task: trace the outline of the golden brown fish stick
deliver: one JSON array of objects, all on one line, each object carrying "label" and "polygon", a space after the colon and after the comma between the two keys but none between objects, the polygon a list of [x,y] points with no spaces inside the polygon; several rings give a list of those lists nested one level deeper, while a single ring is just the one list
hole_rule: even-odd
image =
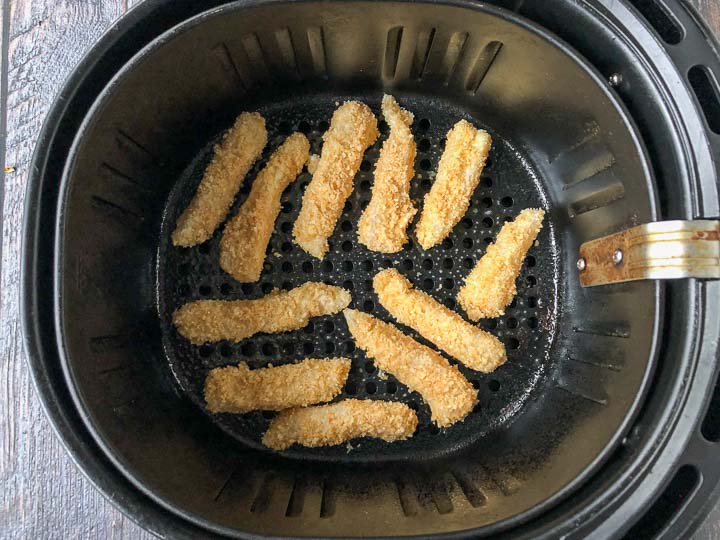
[{"label": "golden brown fish stick", "polygon": [[419,343],[391,324],[382,321],[366,313],[346,308],[343,313],[355,342],[375,363],[378,368],[394,376],[413,391],[420,393],[431,409],[432,419],[439,427],[448,426],[466,417],[477,403],[476,392],[467,379],[443,357],[435,351]]},{"label": "golden brown fish stick", "polygon": [[193,198],[188,206],[178,218],[172,239],[174,245],[188,247],[201,243],[210,238],[227,214],[241,186],[248,171],[260,156],[267,142],[267,134],[263,117],[257,113],[242,113],[224,136],[221,142],[215,146],[212,161],[208,166]]},{"label": "golden brown fish stick", "polygon": [[288,331],[304,327],[311,317],[334,314],[347,307],[351,300],[350,294],[342,288],[315,282],[308,282],[289,291],[274,291],[264,297],[251,300],[199,300],[183,305],[173,314],[173,321],[180,334],[194,344],[224,340],[239,341],[260,332],[271,333]]},{"label": "golden brown fish stick", "polygon": [[505,307],[511,302],[516,293],[516,280],[527,252],[534,242],[542,226],[545,211],[538,209],[524,209],[514,221],[506,223],[502,228],[493,244],[489,245],[486,252],[468,276],[456,299],[472,321],[476,321],[482,318],[493,318],[504,314]]},{"label": "golden brown fish stick", "polygon": [[326,402],[331,400],[340,393],[349,373],[351,362],[348,358],[329,358],[327,359],[306,359],[298,363],[252,370],[244,363],[234,366],[212,369],[206,378],[204,391],[208,409],[212,412],[244,413],[255,410],[269,410],[274,411]]},{"label": "golden brown fish stick", "polygon": [[263,266],[267,246],[281,207],[280,198],[286,187],[297,178],[308,159],[310,145],[304,134],[294,133],[274,152],[263,169],[256,177],[249,195],[236,216],[229,221],[224,230],[220,245],[220,267],[240,282],[254,282],[259,280]]},{"label": "golden brown fish stick", "polygon": [[309,447],[337,445],[359,437],[368,437],[379,438],[389,442],[406,439],[412,436],[416,429],[418,421],[414,411],[402,403],[373,400],[350,399],[327,405],[291,409],[280,412],[272,421],[263,438],[263,444],[275,450],[284,450],[296,443]]},{"label": "golden brown fish stick", "polygon": [[413,288],[412,284],[393,267],[377,273],[372,283],[382,306],[399,322],[414,329],[424,337],[471,369],[487,373],[492,372],[506,361],[506,352],[502,343],[494,336],[465,321],[456,313],[450,310],[426,294]]},{"label": "golden brown fish stick", "polygon": [[416,154],[416,145],[410,129],[413,119],[413,114],[399,107],[393,96],[385,95],[382,102],[382,110],[384,117],[390,128],[390,134],[384,143],[375,169],[371,200],[359,220],[358,227],[358,240],[372,250],[384,253],[394,253],[400,251],[408,239],[406,229],[416,212],[409,195],[410,183],[414,175],[414,165]]},{"label": "golden brown fish stick", "polygon": [[323,137],[324,142],[319,160],[312,178],[303,196],[301,209],[293,229],[294,240],[303,250],[322,260],[328,248],[328,238],[332,235],[345,203],[353,189],[354,178],[359,168],[365,151],[377,138],[378,134],[376,117],[366,105],[355,101],[343,103],[334,113],[328,130]]},{"label": "golden brown fish stick", "polygon": [[416,235],[420,244],[425,250],[443,241],[461,219],[469,207],[472,194],[476,189],[491,146],[491,137],[487,132],[477,129],[465,120],[461,120],[448,132],[445,149],[439,163],[436,178],[430,190],[424,199],[424,204],[420,219],[416,228]]}]

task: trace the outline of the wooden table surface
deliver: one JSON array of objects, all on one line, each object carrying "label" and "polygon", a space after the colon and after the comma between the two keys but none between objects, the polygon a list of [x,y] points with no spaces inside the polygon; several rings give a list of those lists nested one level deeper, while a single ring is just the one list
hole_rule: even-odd
[{"label": "wooden table surface", "polygon": [[[0,152],[0,171],[6,170],[0,189],[0,216],[4,216],[0,241],[0,426],[0,489],[2,500],[0,511],[0,538],[127,538],[138,539],[153,538],[116,509],[99,494],[81,474],[66,454],[45,418],[33,388],[23,352],[18,312],[19,282],[19,256],[24,193],[29,163],[36,139],[47,110],[67,75],[91,46],[114,21],[140,0],[0,0],[4,3],[0,14],[1,28],[0,131],[4,139],[5,153]],[[720,34],[720,0],[692,0],[710,26]],[[695,535],[695,540],[720,539],[720,505],[718,505]]]}]

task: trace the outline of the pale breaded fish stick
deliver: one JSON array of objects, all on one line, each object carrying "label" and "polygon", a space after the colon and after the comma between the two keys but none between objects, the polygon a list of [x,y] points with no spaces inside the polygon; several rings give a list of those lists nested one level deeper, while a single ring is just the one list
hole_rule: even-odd
[{"label": "pale breaded fish stick", "polygon": [[406,405],[398,402],[388,402],[376,400],[365,400],[349,399],[332,404],[291,409],[280,412],[272,421],[262,440],[263,444],[275,450],[285,450],[295,443],[309,447],[337,445],[359,437],[368,437],[379,438],[389,442],[406,439],[412,436],[416,429],[418,421],[416,413]]},{"label": "pale breaded fish stick", "polygon": [[516,280],[527,252],[533,244],[542,226],[544,211],[540,209],[524,209],[514,221],[506,223],[502,228],[493,244],[489,245],[486,252],[468,276],[456,299],[472,321],[476,321],[482,318],[494,318],[504,314],[505,307],[511,302],[516,293]]},{"label": "pale breaded fish stick", "polygon": [[184,305],[173,313],[173,321],[180,334],[194,344],[224,340],[239,341],[260,332],[270,333],[283,332],[305,327],[311,317],[334,314],[347,307],[351,300],[350,293],[339,287],[313,282],[308,282],[289,291],[274,291],[264,297],[251,300],[198,300]]},{"label": "pale breaded fish stick", "polygon": [[473,325],[426,294],[413,288],[412,284],[393,267],[377,273],[372,283],[382,306],[399,322],[414,329],[424,337],[471,369],[487,373],[492,372],[506,361],[506,353],[504,345],[494,336]]},{"label": "pale breaded fish stick", "polygon": [[201,243],[210,238],[227,214],[242,184],[247,173],[261,154],[267,142],[267,133],[264,119],[259,113],[245,113],[239,115],[234,124],[223,137],[221,142],[215,146],[213,159],[208,166],[193,198],[190,203],[177,220],[176,227],[172,235],[173,245],[188,247]]},{"label": "pale breaded fish stick", "polygon": [[384,253],[394,253],[400,251],[403,245],[408,241],[406,229],[416,212],[409,195],[410,183],[415,173],[414,166],[416,154],[416,145],[410,129],[413,119],[412,113],[401,108],[392,96],[384,95],[382,102],[382,110],[384,117],[390,128],[390,133],[383,145],[375,169],[371,200],[358,222],[358,240],[372,250]]},{"label": "pale breaded fish stick", "polygon": [[266,165],[253,182],[251,191],[236,216],[229,221],[224,230],[220,245],[220,267],[240,282],[254,282],[259,280],[263,266],[267,246],[281,207],[281,196],[286,187],[297,178],[308,159],[310,145],[305,135],[297,132],[288,137],[269,159]]},{"label": "pale breaded fish stick", "polygon": [[472,194],[476,189],[491,146],[491,136],[483,130],[478,130],[465,120],[461,120],[448,132],[445,149],[439,163],[436,178],[430,190],[424,199],[424,204],[420,219],[416,228],[416,235],[419,243],[425,250],[443,241],[468,210]]},{"label": "pale breaded fish stick", "polygon": [[343,103],[334,113],[329,128],[323,137],[324,144],[312,178],[303,196],[301,209],[293,229],[293,235],[296,243],[308,253],[322,260],[328,248],[328,238],[332,235],[345,203],[353,189],[354,178],[360,166],[365,150],[374,143],[378,136],[377,121],[371,110],[365,104],[354,101]]},{"label": "pale breaded fish stick", "polygon": [[212,412],[243,413],[255,410],[267,410],[274,411],[326,402],[331,400],[340,393],[346,381],[352,362],[346,358],[329,358],[327,359],[306,359],[298,363],[252,370],[244,363],[234,366],[212,369],[206,378],[204,391],[208,409]]},{"label": "pale breaded fish stick", "polygon": [[440,427],[446,427],[465,418],[471,411],[477,402],[476,391],[466,378],[453,366],[437,352],[419,343],[391,324],[382,321],[366,313],[346,308],[343,313],[356,344],[372,359],[378,368],[394,376],[411,390],[419,392],[430,408],[433,421]]}]

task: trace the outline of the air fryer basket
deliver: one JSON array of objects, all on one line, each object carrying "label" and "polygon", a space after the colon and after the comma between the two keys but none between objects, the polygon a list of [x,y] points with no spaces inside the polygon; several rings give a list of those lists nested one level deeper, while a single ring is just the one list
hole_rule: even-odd
[{"label": "air fryer basket", "polygon": [[[162,506],[207,529],[232,534],[367,536],[496,531],[528,520],[579,487],[628,440],[627,429],[638,412],[654,368],[668,296],[658,282],[637,282],[583,290],[574,265],[581,242],[658,218],[658,191],[633,120],[606,82],[569,47],[539,27],[502,9],[459,3],[232,3],[202,14],[163,34],[125,65],[99,95],[76,133],[60,186],[55,259],[56,318],[62,365],[73,400],[97,445],[136,487]],[[260,110],[268,121],[270,143],[265,156],[292,130],[306,131],[316,152],[336,102],[361,98],[377,111],[384,90],[415,113],[414,131],[419,149],[412,194],[418,204],[430,185],[447,129],[461,117],[490,130],[495,140],[490,162],[465,218],[444,244],[425,252],[414,244],[393,257],[370,252],[356,242],[354,225],[369,196],[373,167],[384,135],[368,153],[334,236],[330,254],[320,263],[291,243],[290,231],[308,175],[304,173],[286,192],[260,283],[240,286],[217,266],[218,234],[203,245],[181,250],[170,246],[169,232],[198,182],[214,141],[241,110]],[[378,269],[392,265],[450,307],[460,282],[505,221],[529,205],[547,208],[546,226],[523,267],[517,299],[503,318],[483,325],[507,343],[509,362],[489,376],[465,371],[479,391],[480,405],[465,422],[444,430],[433,429],[421,400],[392,378],[381,378],[362,352],[354,348],[341,316],[318,319],[300,331],[199,347],[191,346],[173,330],[169,316],[180,304],[196,298],[252,298],[313,279],[351,288],[354,307],[387,318],[367,283]],[[271,415],[210,415],[204,411],[200,385],[210,368],[245,361],[255,366],[340,354],[353,358],[353,370],[343,395],[407,401],[417,408],[422,423],[414,439],[391,445],[368,440],[326,449],[291,449],[278,457],[257,442]],[[233,208],[235,212],[248,192],[249,181]]]}]

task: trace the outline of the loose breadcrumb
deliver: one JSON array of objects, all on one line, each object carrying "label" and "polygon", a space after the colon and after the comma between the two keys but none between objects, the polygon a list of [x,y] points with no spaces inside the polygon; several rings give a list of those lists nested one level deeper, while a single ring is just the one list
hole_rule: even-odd
[{"label": "loose breadcrumb", "polygon": [[310,175],[314,175],[318,165],[320,158],[320,156],[316,154],[311,154],[309,157],[307,164],[307,169],[310,174]]},{"label": "loose breadcrumb", "polygon": [[374,400],[365,400],[350,399],[327,405],[291,409],[280,412],[271,422],[269,427],[263,438],[263,444],[275,450],[284,450],[297,443],[309,447],[315,447],[341,444],[358,437],[370,437],[379,438],[389,442],[406,439],[412,436],[417,427],[418,420],[415,412],[406,405],[398,402],[389,402]]},{"label": "loose breadcrumb", "polygon": [[207,168],[194,196],[190,203],[177,220],[176,227],[172,235],[172,241],[175,246],[189,247],[203,242],[210,238],[225,217],[250,168],[260,156],[267,142],[267,133],[263,117],[257,113],[242,113],[224,136],[221,142],[215,146],[213,159]]},{"label": "loose breadcrumb", "polygon": [[384,95],[382,102],[382,110],[384,117],[390,128],[390,133],[383,145],[375,169],[371,200],[358,222],[358,240],[372,250],[384,253],[394,253],[400,251],[408,239],[406,229],[416,212],[409,195],[410,183],[415,173],[414,168],[416,153],[416,147],[413,135],[410,129],[413,119],[412,113],[401,108],[392,96]]},{"label": "loose breadcrumb", "polygon": [[494,336],[467,322],[456,313],[450,310],[426,294],[413,288],[412,284],[393,267],[377,273],[372,283],[382,306],[399,322],[414,329],[424,337],[471,369],[487,373],[492,372],[506,361],[506,352],[502,343]]},{"label": "loose breadcrumb", "polygon": [[394,376],[412,391],[417,391],[430,406],[433,421],[440,427],[446,427],[465,418],[477,403],[476,390],[455,366],[451,366],[448,361],[435,351],[419,343],[391,324],[382,321],[368,314],[346,308],[343,313],[355,342],[375,363],[377,367]]},{"label": "loose breadcrumb", "polygon": [[493,318],[504,314],[504,310],[516,294],[516,280],[527,252],[533,244],[542,226],[544,211],[540,209],[524,209],[514,221],[504,224],[494,243],[489,245],[486,252],[468,276],[456,299],[472,321],[476,321],[482,318]]},{"label": "loose breadcrumb", "polygon": [[180,334],[194,344],[224,340],[239,341],[260,332],[272,333],[288,331],[304,327],[311,317],[334,314],[347,307],[351,300],[350,293],[339,287],[313,282],[308,282],[289,291],[274,291],[262,298],[250,300],[199,300],[183,305],[173,314],[173,321]]},{"label": "loose breadcrumb", "polygon": [[294,133],[276,150],[253,182],[251,192],[235,217],[231,219],[225,227],[220,244],[220,266],[237,280],[245,283],[258,281],[262,271],[267,246],[281,207],[281,196],[286,187],[297,178],[308,159],[310,145],[306,136],[300,133]]},{"label": "loose breadcrumb", "polygon": [[243,413],[255,410],[267,410],[276,411],[330,401],[341,392],[350,370],[351,362],[348,358],[331,358],[327,359],[306,359],[298,363],[252,370],[244,362],[235,367],[224,367],[211,370],[206,378],[204,390],[208,409],[212,412]]},{"label": "loose breadcrumb", "polygon": [[301,209],[293,229],[293,235],[296,243],[307,252],[318,259],[322,259],[328,248],[328,238],[332,235],[345,203],[353,189],[354,178],[359,168],[365,151],[377,138],[378,134],[376,117],[366,105],[355,101],[343,103],[334,113],[328,130],[323,137],[324,142],[319,161],[312,179],[303,196]]},{"label": "loose breadcrumb", "polygon": [[477,129],[465,120],[461,120],[448,132],[445,149],[439,163],[436,178],[430,190],[424,199],[424,204],[420,219],[416,228],[416,234],[419,244],[427,250],[445,239],[469,208],[471,197],[478,185],[483,168],[491,147],[491,137],[487,132]]}]

